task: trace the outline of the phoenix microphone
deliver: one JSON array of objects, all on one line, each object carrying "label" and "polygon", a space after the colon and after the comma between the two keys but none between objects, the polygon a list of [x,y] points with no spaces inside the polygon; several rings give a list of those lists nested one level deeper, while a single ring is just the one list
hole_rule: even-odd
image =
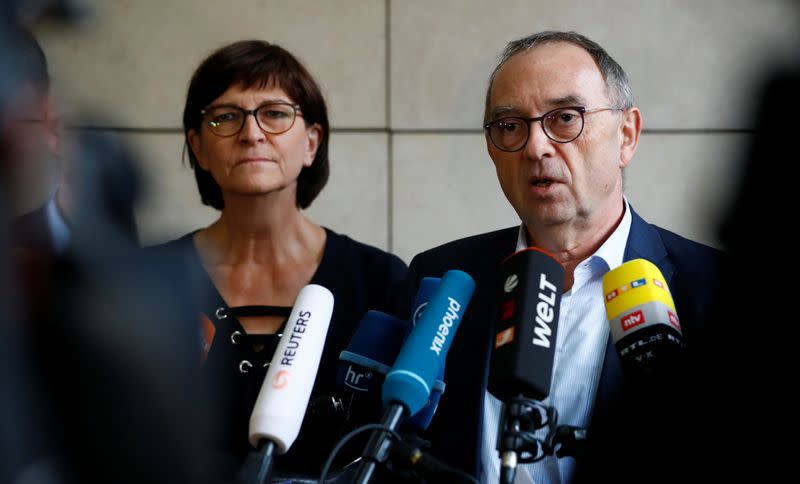
[{"label": "phoenix microphone", "polygon": [[[441,278],[425,277],[421,282],[412,307],[411,324],[383,312],[371,310],[367,312],[359,323],[346,350],[341,352],[337,378],[337,386],[342,389],[351,391],[357,394],[374,394],[382,384],[386,375],[392,369],[391,365],[397,357],[403,342],[421,316],[431,296],[440,283]],[[429,426],[445,386],[443,380],[444,364],[433,384],[428,403],[424,408],[404,422],[404,426],[414,429],[424,430]]]},{"label": "phoenix microphone", "polygon": [[[501,284],[497,298],[498,307],[495,322],[495,338],[490,367],[489,391],[504,402],[498,435],[497,446],[501,459],[501,482],[513,482],[516,471],[518,452],[525,447],[519,436],[521,431],[539,428],[546,422],[546,415],[533,415],[530,411],[529,399],[540,401],[549,396],[554,358],[561,296],[564,284],[564,268],[554,257],[539,248],[529,248],[512,254],[501,263]],[[536,416],[531,428],[526,427],[525,421]]]},{"label": "phoenix microphone", "polygon": [[[442,360],[442,365],[434,383],[427,403],[420,411],[410,417],[404,422],[404,426],[409,427],[413,429],[424,430],[429,427],[441,397],[445,390],[444,375],[446,362]],[[409,332],[414,328],[422,315],[427,305],[430,298],[441,283],[441,278],[430,277],[426,277],[421,280],[412,308],[410,320],[411,324],[409,328]]]},{"label": "phoenix microphone", "polygon": [[658,268],[652,263],[643,259],[636,259],[627,262],[607,273],[603,278],[603,295],[613,341],[617,349],[625,373],[634,378],[647,376],[670,368],[680,356],[683,348],[682,331],[673,300],[665,279]]},{"label": "phoenix microphone", "polygon": [[[475,288],[475,282],[469,275],[461,271],[452,270],[445,273],[439,285],[430,298],[424,311],[403,345],[397,358],[382,387],[382,399],[386,410],[381,424],[391,430],[395,430],[403,416],[413,415],[422,409],[427,403],[436,377],[439,373],[458,327]],[[383,462],[388,454],[390,444],[384,431],[374,431],[363,453],[364,461],[360,467],[356,482],[361,483],[369,483],[378,462]]]},{"label": "phoenix microphone", "polygon": [[283,336],[278,344],[251,414],[249,429],[249,441],[254,446],[264,445],[264,464],[259,474],[259,481],[268,482],[272,464],[272,454],[275,449],[280,455],[286,452],[298,435],[316,376],[333,309],[334,296],[327,288],[309,283],[300,291],[286,325]]}]

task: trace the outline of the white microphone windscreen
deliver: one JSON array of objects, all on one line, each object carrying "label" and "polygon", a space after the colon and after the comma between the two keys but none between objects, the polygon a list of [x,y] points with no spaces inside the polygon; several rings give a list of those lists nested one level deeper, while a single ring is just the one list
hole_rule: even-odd
[{"label": "white microphone windscreen", "polygon": [[275,443],[277,453],[282,454],[292,445],[299,432],[315,380],[333,309],[334,296],[327,288],[309,283],[299,293],[258,395],[249,423],[249,441],[255,447],[265,438]]}]

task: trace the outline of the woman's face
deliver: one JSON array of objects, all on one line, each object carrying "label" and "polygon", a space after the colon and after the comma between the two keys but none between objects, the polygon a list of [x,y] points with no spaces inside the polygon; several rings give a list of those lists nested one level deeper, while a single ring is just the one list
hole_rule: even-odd
[{"label": "woman's face", "polygon": [[205,108],[208,113],[202,118],[200,131],[190,130],[188,137],[190,145],[200,167],[209,171],[222,190],[223,197],[234,195],[259,195],[288,189],[294,199],[296,193],[297,179],[302,169],[312,164],[321,136],[321,128],[317,125],[307,127],[299,108],[292,127],[280,134],[268,134],[260,128],[255,116],[245,115],[243,125],[238,133],[227,136],[220,136],[211,129],[214,122],[226,122],[236,110],[223,110],[221,117],[217,116],[221,111],[215,108],[224,106],[241,108],[248,111],[257,109],[269,103],[285,103],[260,110],[261,124],[266,128],[267,120],[290,116],[292,111],[290,105],[296,104],[280,87],[252,88],[245,89],[240,85],[233,85]]}]

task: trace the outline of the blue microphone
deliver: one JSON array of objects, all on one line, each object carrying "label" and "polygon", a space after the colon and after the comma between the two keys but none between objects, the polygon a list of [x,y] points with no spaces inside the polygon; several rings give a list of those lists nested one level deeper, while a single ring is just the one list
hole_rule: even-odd
[{"label": "blue microphone", "polygon": [[379,311],[369,310],[361,319],[346,350],[340,353],[340,361],[337,377],[337,387],[363,394],[376,392],[383,381],[383,377],[391,370],[391,364],[399,352],[403,341],[409,328],[407,322]]},{"label": "blue microphone", "polygon": [[391,372],[387,376],[382,388],[382,397],[385,408],[395,404],[401,404],[410,415],[417,413],[427,402],[435,379],[444,363],[448,350],[475,288],[475,282],[468,274],[457,270],[452,270],[445,273],[439,286],[430,299],[422,315],[403,346]]},{"label": "blue microphone", "polygon": [[[464,314],[475,287],[475,281],[467,274],[456,269],[445,273],[438,287],[434,292],[417,323],[402,347],[399,355],[382,386],[382,399],[386,410],[380,424],[392,431],[396,429],[402,417],[417,413],[427,404],[434,382],[442,367],[456,331]],[[355,483],[368,484],[375,471],[377,463],[386,461],[391,445],[385,431],[374,431],[366,447]]]},{"label": "blue microphone", "polygon": [[[427,404],[418,412],[407,419],[403,423],[404,427],[419,430],[425,430],[429,427],[441,397],[445,389],[444,375],[445,371],[445,362],[443,362],[432,388]],[[411,324],[408,328],[409,332],[415,327],[427,305],[428,301],[440,284],[442,278],[426,277],[421,280],[412,308],[410,319]]]}]

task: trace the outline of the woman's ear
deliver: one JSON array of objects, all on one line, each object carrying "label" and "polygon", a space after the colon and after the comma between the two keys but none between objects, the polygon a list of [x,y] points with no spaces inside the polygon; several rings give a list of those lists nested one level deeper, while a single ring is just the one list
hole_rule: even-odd
[{"label": "woman's ear", "polygon": [[196,160],[198,165],[204,170],[208,171],[207,165],[199,154],[201,153],[200,146],[201,141],[200,139],[200,135],[195,129],[190,129],[187,134],[187,139],[191,152]]},{"label": "woman's ear", "polygon": [[319,124],[315,124],[306,129],[307,138],[306,155],[304,162],[304,167],[308,167],[312,165],[318,149],[322,135],[322,128]]}]

